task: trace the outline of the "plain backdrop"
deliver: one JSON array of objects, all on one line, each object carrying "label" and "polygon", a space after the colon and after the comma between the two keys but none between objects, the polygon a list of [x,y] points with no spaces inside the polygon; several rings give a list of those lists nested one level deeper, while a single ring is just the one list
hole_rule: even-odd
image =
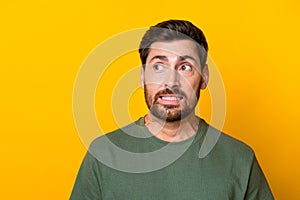
[{"label": "plain backdrop", "polygon": [[[82,143],[73,119],[72,104],[72,94],[75,79],[81,65],[92,50],[107,39],[121,32],[141,27],[146,27],[168,19],[188,19],[203,30],[209,43],[209,53],[222,76],[226,93],[226,116],[223,131],[245,142],[253,148],[269,182],[276,199],[296,199],[300,198],[299,185],[300,153],[299,116],[300,112],[299,55],[300,36],[299,21],[300,17],[298,1],[292,0],[240,1],[236,0],[220,1],[180,1],[176,0],[168,1],[155,0],[149,1],[60,1],[54,0],[32,1],[1,1],[0,12],[1,27],[0,38],[0,89],[1,93],[0,104],[0,148],[1,156],[0,163],[0,199],[68,199],[79,167],[87,147]],[[112,74],[104,77],[95,94],[95,105],[97,116],[105,131],[111,131],[118,127],[114,119],[110,106],[111,94],[115,84],[124,73],[140,64],[137,52],[132,52],[121,57],[113,63],[107,74]],[[128,108],[128,114],[133,121],[147,112],[142,89],[136,89],[129,98],[117,100]],[[200,115],[209,122],[211,115],[210,92],[204,91],[200,104]]]}]

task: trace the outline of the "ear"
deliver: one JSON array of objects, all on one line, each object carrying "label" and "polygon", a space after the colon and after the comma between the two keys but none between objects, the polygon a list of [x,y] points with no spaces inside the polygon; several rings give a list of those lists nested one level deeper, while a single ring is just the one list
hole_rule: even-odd
[{"label": "ear", "polygon": [[207,63],[203,68],[202,70],[201,77],[202,75],[201,80],[200,87],[201,89],[205,89],[207,87],[209,79],[209,71]]},{"label": "ear", "polygon": [[140,68],[140,83],[143,90],[144,88],[144,76],[145,78],[144,72],[145,74],[144,69],[142,65]]}]

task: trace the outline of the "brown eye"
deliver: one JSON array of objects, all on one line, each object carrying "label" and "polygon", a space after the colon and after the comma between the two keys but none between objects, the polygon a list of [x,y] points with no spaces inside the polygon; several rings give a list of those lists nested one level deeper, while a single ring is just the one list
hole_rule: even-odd
[{"label": "brown eye", "polygon": [[184,71],[191,71],[192,67],[190,65],[186,64],[184,64],[183,66],[182,64],[181,70]]},{"label": "brown eye", "polygon": [[155,64],[157,65],[153,65],[153,67],[154,71],[159,72],[164,70],[164,66],[163,66],[159,64]]}]

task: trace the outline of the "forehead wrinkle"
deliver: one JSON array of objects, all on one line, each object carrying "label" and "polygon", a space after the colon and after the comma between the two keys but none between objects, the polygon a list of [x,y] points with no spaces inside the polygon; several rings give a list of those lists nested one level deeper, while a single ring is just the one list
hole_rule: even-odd
[{"label": "forehead wrinkle", "polygon": [[[153,58],[150,59],[150,62],[154,60],[154,56],[155,57],[163,61],[170,61],[171,63],[171,60],[175,62],[175,57],[173,60],[173,56],[176,56],[176,61],[182,61],[190,59],[192,61],[197,65],[200,65],[200,62],[195,56],[199,55],[191,55],[190,53],[194,54],[195,47],[195,43],[191,43],[192,45],[191,47],[187,47],[186,43],[181,46],[184,48],[179,48],[173,45],[175,42],[180,43],[185,42],[183,39],[183,41],[165,42],[156,42],[154,43],[150,46],[149,57],[152,53]],[[159,55],[162,57],[157,57],[154,55]]]},{"label": "forehead wrinkle", "polygon": [[153,62],[153,60],[158,59],[162,61],[169,62],[176,62],[180,61],[179,62],[187,60],[191,60],[195,63],[197,63],[197,60],[193,57],[189,55],[179,55],[171,53],[170,55],[157,55],[152,57],[149,62]]}]

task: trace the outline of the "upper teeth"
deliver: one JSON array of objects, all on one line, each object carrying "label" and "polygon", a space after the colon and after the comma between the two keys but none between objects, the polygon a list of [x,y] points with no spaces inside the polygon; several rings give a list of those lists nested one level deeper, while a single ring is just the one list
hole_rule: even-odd
[{"label": "upper teeth", "polygon": [[182,99],[179,97],[170,97],[172,96],[168,97],[162,96],[161,98],[164,100],[168,100],[172,101],[173,99],[173,101]]}]

